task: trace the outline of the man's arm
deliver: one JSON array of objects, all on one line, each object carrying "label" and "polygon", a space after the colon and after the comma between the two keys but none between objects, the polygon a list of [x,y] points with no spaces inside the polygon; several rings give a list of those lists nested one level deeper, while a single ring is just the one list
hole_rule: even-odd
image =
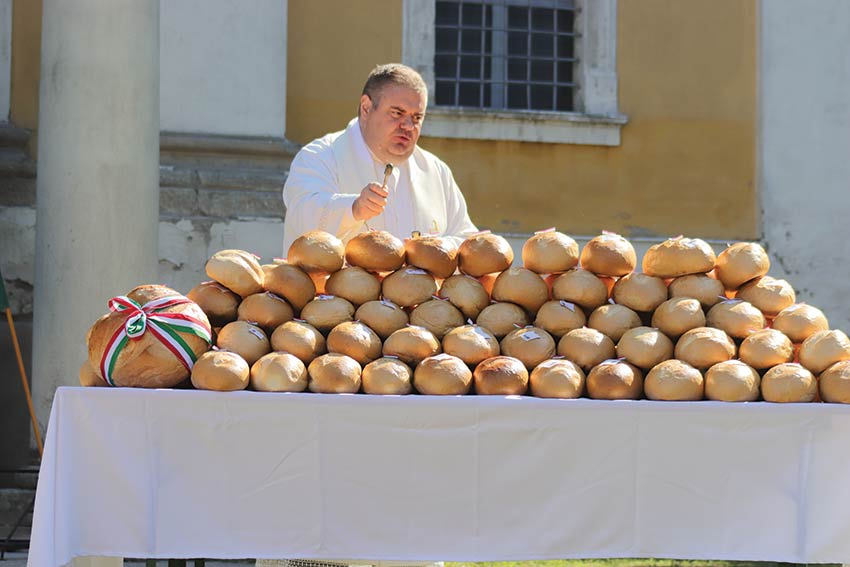
[{"label": "man's arm", "polygon": [[351,207],[361,195],[341,193],[336,167],[329,143],[324,140],[317,140],[300,150],[292,162],[283,191],[283,199],[286,209],[284,224],[284,234],[283,253],[287,254],[291,243],[302,234],[311,230],[323,230],[342,238],[352,235],[362,228],[362,221],[355,220]]}]

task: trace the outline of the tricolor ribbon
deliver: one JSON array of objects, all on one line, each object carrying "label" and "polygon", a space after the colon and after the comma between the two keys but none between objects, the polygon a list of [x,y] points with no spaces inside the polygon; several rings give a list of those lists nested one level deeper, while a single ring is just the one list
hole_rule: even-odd
[{"label": "tricolor ribbon", "polygon": [[196,318],[180,313],[160,313],[163,309],[192,302],[182,295],[172,295],[148,302],[143,306],[126,296],[113,297],[107,304],[111,312],[126,312],[126,319],[109,340],[100,362],[101,374],[109,385],[115,386],[112,376],[118,356],[129,341],[140,339],[147,330],[173,353],[190,372],[196,360],[195,354],[179,333],[193,334],[211,344],[211,330],[208,324]]}]

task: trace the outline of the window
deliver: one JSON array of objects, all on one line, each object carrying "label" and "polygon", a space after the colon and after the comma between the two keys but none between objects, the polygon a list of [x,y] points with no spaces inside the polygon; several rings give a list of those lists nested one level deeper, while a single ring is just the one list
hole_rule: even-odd
[{"label": "window", "polygon": [[434,63],[435,83],[434,104],[438,106],[457,106],[481,108],[562,111],[574,111],[573,92],[576,85],[573,81],[575,57],[574,4],[571,0],[508,0],[483,2],[479,0],[440,0],[436,2],[435,25],[435,58]]},{"label": "window", "polygon": [[423,74],[432,95],[422,134],[439,137],[498,139],[608,145],[619,145],[619,129],[627,120],[617,109],[616,44],[616,0],[404,0],[403,60]]}]

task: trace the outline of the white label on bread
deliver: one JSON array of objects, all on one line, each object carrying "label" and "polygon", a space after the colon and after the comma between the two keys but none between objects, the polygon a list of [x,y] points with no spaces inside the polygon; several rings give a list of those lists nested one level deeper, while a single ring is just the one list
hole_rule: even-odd
[{"label": "white label on bread", "polygon": [[568,302],[564,300],[560,300],[559,302],[561,306],[562,306],[568,309],[573,312],[575,312],[575,305],[572,303]]},{"label": "white label on bread", "polygon": [[542,338],[540,334],[533,330],[528,330],[521,333],[520,332],[520,336],[523,340],[528,341],[534,340]]},{"label": "white label on bread", "polygon": [[293,321],[299,323],[306,323],[308,322],[304,319],[298,318],[293,318]]},{"label": "white label on bread", "polygon": [[406,268],[405,272],[410,275],[427,275],[427,271],[417,268]]},{"label": "white label on bread", "polygon": [[614,298],[609,298],[608,301],[609,304],[616,304]]},{"label": "white label on bread", "polygon": [[442,354],[438,354],[431,357],[432,360],[440,361],[449,360],[453,360],[454,358],[453,356],[446,353],[440,353]]},{"label": "white label on bread", "polygon": [[285,299],[272,292],[268,291],[270,292],[266,292],[267,295],[273,299],[274,299],[281,302],[286,303]]},{"label": "white label on bread", "polygon": [[620,363],[627,359],[624,357],[620,357],[622,358],[608,359],[607,359],[603,361],[599,364],[600,366],[605,365],[619,364]]},{"label": "white label on bread", "polygon": [[382,299],[381,298],[380,303],[386,306],[397,310],[398,306],[392,302],[386,299]]},{"label": "white label on bread", "polygon": [[473,328],[474,332],[479,335],[485,338],[489,338],[492,336],[485,329],[479,326],[475,325]]},{"label": "white label on bread", "polygon": [[534,232],[535,235],[539,234],[543,234],[553,232],[555,232],[556,228],[557,227],[550,227],[545,229],[539,230]]},{"label": "white label on bread", "polygon": [[334,298],[336,296],[325,294],[320,294],[316,296],[317,301],[318,300],[323,301],[329,300]]},{"label": "white label on bread", "polygon": [[257,328],[252,326],[247,329],[250,334],[254,335],[257,339],[262,340],[266,339],[265,335],[264,334],[261,330]]}]

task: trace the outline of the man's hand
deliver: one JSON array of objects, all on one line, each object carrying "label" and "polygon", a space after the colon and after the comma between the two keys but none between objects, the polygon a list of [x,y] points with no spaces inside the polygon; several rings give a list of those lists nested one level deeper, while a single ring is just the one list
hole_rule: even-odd
[{"label": "man's hand", "polygon": [[360,196],[352,203],[352,213],[355,220],[362,221],[368,220],[382,213],[387,203],[388,192],[379,183],[371,183],[362,189]]}]

